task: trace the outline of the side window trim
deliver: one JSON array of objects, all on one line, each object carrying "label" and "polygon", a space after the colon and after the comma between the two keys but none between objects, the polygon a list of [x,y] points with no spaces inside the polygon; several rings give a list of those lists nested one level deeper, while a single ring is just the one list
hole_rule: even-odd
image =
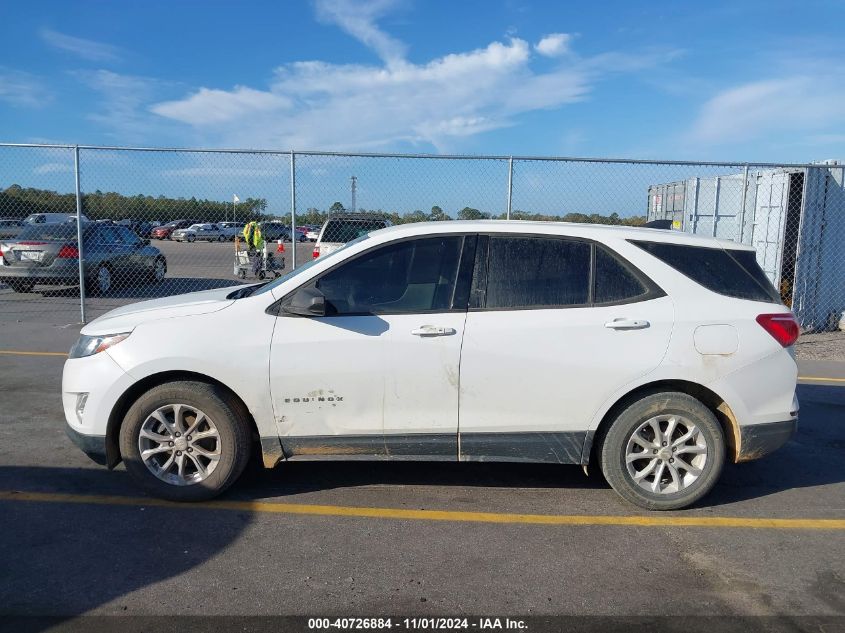
[{"label": "side window trim", "polygon": [[[543,233],[494,233],[478,235],[478,245],[476,251],[476,265],[468,311],[472,312],[491,311],[560,310],[578,308],[607,307],[637,303],[652,300],[666,296],[666,292],[648,276],[614,250],[593,239]],[[499,308],[488,308],[486,298],[489,263],[489,241],[492,236],[503,236],[530,237],[587,243],[591,246],[590,255],[588,302],[583,304],[545,306],[541,305]],[[596,251],[599,247],[604,249],[609,255],[613,257],[639,280],[647,289],[646,293],[633,298],[610,302],[595,303]]]}]

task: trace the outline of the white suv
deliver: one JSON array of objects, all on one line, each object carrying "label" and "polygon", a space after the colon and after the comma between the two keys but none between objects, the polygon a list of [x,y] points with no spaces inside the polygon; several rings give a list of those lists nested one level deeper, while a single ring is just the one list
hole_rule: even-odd
[{"label": "white suv", "polygon": [[[86,326],[65,365],[62,390],[69,435],[88,455],[112,468],[123,459],[132,478],[150,493],[177,501],[214,497],[238,479],[256,445],[267,468],[287,460],[335,457],[596,464],[623,498],[648,509],[680,509],[698,500],[715,485],[726,457],[736,462],[759,458],[785,443],[797,428],[796,369],[792,348],[799,326],[757,264],[753,251],[737,244],[660,230],[568,224],[491,221],[411,224],[373,232],[270,283],[189,294],[120,307]],[[226,331],[226,348],[206,343]]]}]

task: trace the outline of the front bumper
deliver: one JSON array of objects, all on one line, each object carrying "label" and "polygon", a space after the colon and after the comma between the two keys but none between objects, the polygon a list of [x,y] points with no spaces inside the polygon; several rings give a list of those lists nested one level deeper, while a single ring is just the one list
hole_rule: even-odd
[{"label": "front bumper", "polygon": [[96,463],[102,465],[106,465],[107,461],[106,440],[105,436],[98,436],[86,435],[75,430],[66,421],[65,430],[71,441],[75,444],[91,459]]},{"label": "front bumper", "polygon": [[755,460],[771,453],[783,446],[797,431],[798,418],[783,421],[749,425],[740,427],[741,447],[737,460],[739,462]]}]

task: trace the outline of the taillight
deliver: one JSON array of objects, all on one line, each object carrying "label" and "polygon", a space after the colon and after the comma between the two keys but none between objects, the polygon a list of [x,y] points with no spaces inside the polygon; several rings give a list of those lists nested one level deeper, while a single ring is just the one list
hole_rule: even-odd
[{"label": "taillight", "polygon": [[315,246],[313,251],[312,254],[312,258],[316,259],[317,258],[318,258],[320,254],[320,248]]},{"label": "taillight", "polygon": [[761,314],[756,317],[756,321],[780,344],[784,347],[788,347],[794,344],[797,340],[799,336],[799,326],[794,316],[790,313],[777,313],[775,314]]},{"label": "taillight", "polygon": [[57,255],[57,258],[62,259],[75,259],[79,257],[79,252],[77,247],[70,245],[63,245],[60,249]]}]

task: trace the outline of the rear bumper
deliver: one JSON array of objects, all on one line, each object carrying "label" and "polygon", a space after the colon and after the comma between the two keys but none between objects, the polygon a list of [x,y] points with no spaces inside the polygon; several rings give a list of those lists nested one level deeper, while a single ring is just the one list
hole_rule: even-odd
[{"label": "rear bumper", "polygon": [[99,436],[87,435],[79,432],[66,423],[65,430],[68,436],[74,444],[78,447],[91,459],[96,463],[102,465],[107,465],[106,439],[105,436]]},{"label": "rear bumper", "polygon": [[789,420],[784,421],[750,425],[740,427],[741,442],[740,454],[736,457],[738,462],[755,460],[775,451],[785,444],[796,432],[798,422],[797,417]]},{"label": "rear bumper", "polygon": [[41,284],[78,284],[79,280],[79,276],[78,263],[74,267],[66,266],[53,268],[49,267],[40,268],[36,267],[26,267],[4,266],[0,267],[0,283],[5,279],[25,280]]}]

